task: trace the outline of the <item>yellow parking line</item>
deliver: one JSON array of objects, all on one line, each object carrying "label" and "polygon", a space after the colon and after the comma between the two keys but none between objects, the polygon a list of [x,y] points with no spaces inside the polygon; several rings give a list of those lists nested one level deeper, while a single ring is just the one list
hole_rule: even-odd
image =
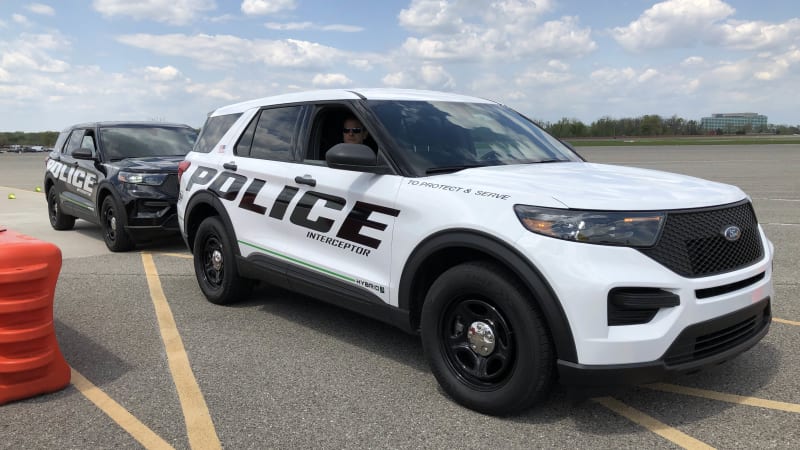
[{"label": "yellow parking line", "polygon": [[775,322],[777,322],[790,325],[799,326],[800,326],[800,322],[793,321],[782,319],[776,318],[771,319]]},{"label": "yellow parking line", "polygon": [[157,254],[187,259],[192,259],[192,255],[190,254],[186,254],[167,252],[162,252]]},{"label": "yellow parking line", "polygon": [[170,444],[165,441],[114,400],[74,369],[71,369],[71,384],[77,388],[84,396],[92,402],[115,422],[126,431],[144,447],[147,449],[175,449]]},{"label": "yellow parking line", "polygon": [[192,371],[190,363],[168,303],[162,289],[160,280],[151,254],[143,253],[142,259],[146,274],[152,300],[155,308],[162,337],[165,346],[169,366],[179,397],[185,420],[190,447],[194,449],[221,449],[221,444],[217,435],[202,393]]},{"label": "yellow parking line", "polygon": [[758,407],[795,413],[800,413],[800,405],[796,404],[737,395],[718,392],[663,383],[655,383],[642,386],[644,387],[655,390],[680,394],[721,401],[731,403]]},{"label": "yellow parking line", "polygon": [[592,400],[620,415],[646,428],[652,432],[660,436],[685,449],[712,449],[714,448],[684,433],[661,422],[656,419],[633,408],[611,397],[599,397]]}]

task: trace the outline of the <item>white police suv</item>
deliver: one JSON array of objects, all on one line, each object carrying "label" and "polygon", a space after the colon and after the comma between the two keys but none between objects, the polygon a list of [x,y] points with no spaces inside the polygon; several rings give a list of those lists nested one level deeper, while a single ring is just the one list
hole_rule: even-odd
[{"label": "white police suv", "polygon": [[589,163],[519,113],[489,100],[437,92],[376,89],[306,92],[269,97],[220,108],[209,115],[194,148],[180,166],[179,225],[193,256],[197,281],[208,300],[222,305],[244,298],[254,279],[313,296],[420,334],[430,368],[444,390],[458,403],[488,414],[508,414],[525,409],[544,397],[555,379],[572,386],[654,381],[670,373],[692,372],[727,360],[755,345],[769,330],[773,247],[758,224],[749,197],[736,187],[670,173]]}]

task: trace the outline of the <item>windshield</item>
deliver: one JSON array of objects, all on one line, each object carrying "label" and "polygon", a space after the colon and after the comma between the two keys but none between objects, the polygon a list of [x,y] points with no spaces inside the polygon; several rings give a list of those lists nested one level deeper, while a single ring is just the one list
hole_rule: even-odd
[{"label": "windshield", "polygon": [[112,161],[122,159],[155,156],[184,156],[191,150],[197,137],[197,132],[191,128],[159,126],[120,126],[118,127],[107,127],[101,128],[99,137],[101,145],[107,159]]},{"label": "windshield", "polygon": [[509,108],[495,104],[449,102],[405,101],[371,101],[369,105],[403,152],[415,167],[427,173],[434,173],[473,167],[560,161],[580,161],[579,157],[559,141],[548,134],[523,116]]}]

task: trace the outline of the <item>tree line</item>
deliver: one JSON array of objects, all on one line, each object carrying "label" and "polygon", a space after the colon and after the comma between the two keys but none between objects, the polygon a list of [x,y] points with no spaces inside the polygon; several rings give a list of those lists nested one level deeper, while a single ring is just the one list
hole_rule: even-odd
[{"label": "tree line", "polygon": [[0,132],[0,147],[10,146],[11,145],[34,146],[38,146],[51,147],[55,145],[59,132],[55,131],[33,132],[24,132],[18,131],[16,132]]},{"label": "tree line", "polygon": [[[754,129],[748,126],[736,129],[730,129],[704,130],[696,120],[687,120],[676,115],[664,118],[659,115],[645,115],[634,118],[625,118],[615,119],[606,115],[588,125],[577,119],[564,118],[554,123],[546,121],[533,120],[539,125],[555,136],[561,138],[636,136],[691,136],[711,134],[741,134],[760,133],[783,134],[800,134],[800,126],[770,125],[761,129]],[[55,131],[33,132],[18,132],[0,132],[0,147],[12,145],[34,146],[39,145],[51,148],[55,143],[59,133]]]},{"label": "tree line", "polygon": [[776,134],[793,134],[800,133],[800,126],[770,125],[756,129],[748,125],[736,128],[706,130],[701,127],[701,122],[694,120],[687,120],[676,115],[665,118],[658,115],[645,115],[640,117],[615,119],[608,116],[604,116],[588,125],[577,119],[563,118],[557,122],[534,121],[539,125],[555,136],[561,138],[636,136],[685,136],[737,134],[765,133]]}]

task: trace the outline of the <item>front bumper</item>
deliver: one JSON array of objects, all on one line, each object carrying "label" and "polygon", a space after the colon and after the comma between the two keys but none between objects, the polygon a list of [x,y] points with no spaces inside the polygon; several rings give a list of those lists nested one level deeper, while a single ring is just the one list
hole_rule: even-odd
[{"label": "front bumper", "polygon": [[557,364],[561,383],[566,385],[588,387],[639,384],[657,381],[671,375],[692,373],[724,363],[752,347],[767,334],[771,321],[771,299],[768,297],[750,306],[723,316],[695,324],[684,329],[663,356],[653,362],[612,365],[588,365],[559,360]]},{"label": "front bumper", "polygon": [[145,240],[168,234],[179,233],[176,202],[178,197],[173,193],[174,189],[161,186],[151,186],[133,185],[123,187],[121,194],[127,217],[126,229],[133,238],[139,240]]}]

